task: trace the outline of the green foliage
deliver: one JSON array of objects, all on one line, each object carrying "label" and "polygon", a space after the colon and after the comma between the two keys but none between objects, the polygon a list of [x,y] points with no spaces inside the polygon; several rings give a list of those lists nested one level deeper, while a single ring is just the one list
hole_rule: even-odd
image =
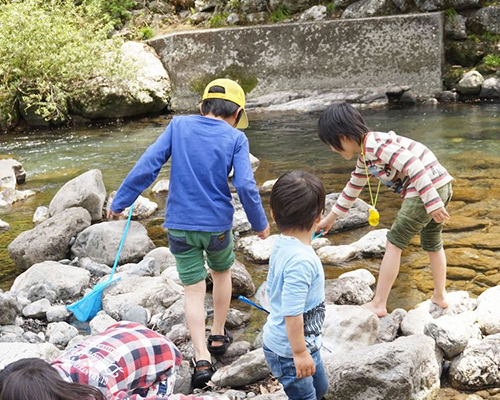
[{"label": "green foliage", "polygon": [[486,55],[483,59],[483,64],[490,68],[496,68],[500,67],[500,57],[499,55],[489,54],[490,55]]},{"label": "green foliage", "polygon": [[212,81],[219,78],[228,78],[238,82],[246,94],[250,93],[258,84],[258,80],[256,76],[249,73],[245,68],[236,65],[232,65],[229,67],[212,74],[207,74],[190,82],[190,88],[193,92],[198,93],[201,97],[206,86]]},{"label": "green foliage", "polygon": [[271,13],[270,18],[270,22],[275,23],[280,22],[284,20],[289,19],[292,14],[286,6],[287,5],[281,4],[278,8]]},{"label": "green foliage", "polygon": [[326,5],[327,13],[328,16],[332,16],[334,15],[336,11],[336,6],[334,1],[330,2]]},{"label": "green foliage", "polygon": [[145,27],[141,27],[138,31],[138,39],[141,40],[147,40],[151,39],[154,35],[154,31],[151,27],[147,26],[143,26]]},{"label": "green foliage", "polygon": [[107,17],[112,24],[116,27],[120,27],[125,22],[131,18],[131,15],[130,11],[136,6],[137,2],[133,0],[85,0],[84,4],[88,7],[94,8],[103,15]]},{"label": "green foliage", "polygon": [[13,104],[20,104],[25,110],[32,109],[46,121],[65,121],[68,117],[68,100],[82,91],[84,86],[99,71],[101,75],[105,73],[115,77],[122,68],[117,49],[121,43],[117,40],[109,40],[108,35],[110,27],[95,8],[82,5],[76,6],[72,0],[27,0],[23,2],[0,3],[0,80],[0,91],[3,100],[0,104],[0,115],[7,115]]},{"label": "green foliage", "polygon": [[454,20],[455,20],[458,14],[456,10],[452,7],[447,9],[446,8],[445,13],[446,17],[453,21]]},{"label": "green foliage", "polygon": [[213,28],[220,27],[227,25],[227,18],[229,14],[227,13],[214,13],[208,22],[208,25]]},{"label": "green foliage", "polygon": [[500,42],[500,35],[489,32],[485,32],[481,37],[482,40],[486,42],[494,43],[495,44]]}]

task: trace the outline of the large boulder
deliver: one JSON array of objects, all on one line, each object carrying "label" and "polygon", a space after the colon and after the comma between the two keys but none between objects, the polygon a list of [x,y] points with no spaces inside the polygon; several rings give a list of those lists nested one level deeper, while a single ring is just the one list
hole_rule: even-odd
[{"label": "large boulder", "polygon": [[481,87],[484,81],[483,76],[478,72],[473,70],[466,73],[463,77],[459,82],[457,86],[457,89],[460,94],[467,95],[476,95],[480,93]]},{"label": "large boulder", "polygon": [[456,40],[464,40],[467,38],[466,25],[466,18],[460,15],[461,14],[457,14],[449,17],[448,14],[445,18],[445,34],[448,38]]},{"label": "large boulder", "polygon": [[392,0],[362,0],[350,5],[342,14],[342,18],[363,18],[386,15],[396,14],[398,10]]},{"label": "large boulder", "polygon": [[88,211],[83,208],[79,207],[68,209],[52,217],[36,226],[35,228],[22,233],[15,239],[11,243],[8,247],[9,256],[13,259],[17,267],[23,269],[27,269],[34,264],[50,260],[56,261],[68,258],[70,246],[70,240],[79,233],[90,226],[91,222],[91,217]]},{"label": "large boulder", "polygon": [[65,265],[52,261],[47,261],[42,263],[36,264],[16,278],[11,288],[11,292],[16,292],[26,297],[31,287],[38,284],[45,284],[50,290],[54,291],[59,299],[64,300],[71,299],[80,295],[84,288],[89,285],[90,277],[90,273],[86,270],[81,268]]},{"label": "large boulder", "polygon": [[500,98],[500,78],[494,77],[492,77],[487,79],[483,82],[479,96],[483,98]]},{"label": "large boulder", "polygon": [[106,79],[102,77],[96,77],[89,82],[88,87],[82,94],[72,100],[71,111],[89,119],[105,118],[119,118],[157,112],[162,110],[168,106],[170,101],[171,84],[168,74],[160,60],[152,48],[143,43],[133,42],[127,42],[122,45],[124,64],[129,64],[134,73],[126,79]]},{"label": "large boulder", "polygon": [[270,372],[269,368],[265,359],[263,349],[256,349],[240,357],[240,358],[230,365],[224,366],[216,371],[211,380],[218,386],[225,387],[223,386],[238,387],[248,385],[263,379],[269,376]]},{"label": "large boulder", "polygon": [[5,159],[0,161],[0,189],[7,188],[16,189],[16,184],[20,184],[25,182],[26,176],[26,172],[20,162],[14,159]]},{"label": "large boulder", "polygon": [[56,193],[49,206],[49,214],[53,216],[71,207],[83,207],[89,212],[93,221],[98,221],[102,219],[103,206],[106,196],[106,189],[103,182],[101,170],[93,169],[69,181]]},{"label": "large boulder", "polygon": [[356,277],[349,276],[341,278],[326,281],[325,290],[325,297],[326,303],[342,305],[359,305],[364,304],[372,300],[374,293],[370,286],[366,282],[359,280]]},{"label": "large boulder", "polygon": [[[126,221],[110,221],[92,225],[79,234],[75,242],[71,248],[71,252],[74,257],[88,257],[97,262],[112,266],[125,228]],[[129,228],[120,256],[119,263],[121,264],[138,262],[149,252],[155,248],[154,244],[148,236],[147,231],[139,222],[131,221]]]},{"label": "large boulder", "polygon": [[486,7],[482,8],[472,13],[467,21],[467,25],[469,29],[476,33],[481,34],[487,32],[495,34],[500,34],[500,5],[493,5]]},{"label": "large boulder", "polygon": [[487,290],[480,295],[477,300],[477,310],[476,308],[477,321],[481,329],[485,335],[500,334],[500,309],[498,306],[500,303],[500,285]]},{"label": "large boulder", "polygon": [[[337,219],[336,223],[333,225],[332,230],[335,231],[339,231],[353,229],[362,226],[368,225],[369,204],[358,198],[355,201],[353,206],[345,216]],[[331,193],[326,196],[325,215],[329,213],[341,193]]]},{"label": "large boulder", "polygon": [[345,400],[377,400],[426,399],[434,398],[439,390],[440,384],[442,357],[433,340],[426,336],[417,335],[409,337],[401,337],[390,343],[383,343],[341,354],[324,361],[329,384],[329,389],[325,397],[326,399]]}]

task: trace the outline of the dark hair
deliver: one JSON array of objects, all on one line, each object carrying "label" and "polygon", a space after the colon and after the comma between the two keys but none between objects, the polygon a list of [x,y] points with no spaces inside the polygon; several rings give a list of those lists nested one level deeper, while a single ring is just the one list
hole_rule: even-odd
[{"label": "dark hair", "polygon": [[330,145],[338,151],[344,150],[341,141],[342,137],[356,141],[360,145],[363,138],[369,131],[363,118],[357,110],[347,103],[339,103],[329,106],[322,114],[318,123],[318,134],[320,139],[326,144]]},{"label": "dark hair", "polygon": [[4,370],[0,372],[0,400],[30,400],[34,399],[41,400],[105,400],[105,396],[96,388],[91,386],[77,383],[72,383],[64,381],[57,371],[46,362],[38,358],[29,358],[16,361],[7,365]]},{"label": "dark hair", "polygon": [[[235,103],[231,101],[222,99],[214,99],[210,98],[206,99],[202,102],[201,110],[203,115],[210,114],[210,113],[217,117],[221,117],[226,118],[231,117],[240,107]],[[209,89],[208,93],[225,93],[225,88],[220,86],[213,86]],[[240,111],[237,116],[236,123],[238,123],[243,111]]]},{"label": "dark hair", "polygon": [[286,231],[292,229],[296,229],[306,231],[310,230],[317,217],[323,213],[325,206],[325,189],[320,179],[311,173],[303,171],[292,171],[281,176],[274,185],[271,193],[270,204],[274,219],[280,231]]}]

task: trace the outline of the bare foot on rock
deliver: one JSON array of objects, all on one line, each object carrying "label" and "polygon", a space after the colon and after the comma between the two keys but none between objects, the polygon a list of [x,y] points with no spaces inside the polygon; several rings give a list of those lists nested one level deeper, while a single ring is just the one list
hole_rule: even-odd
[{"label": "bare foot on rock", "polygon": [[387,311],[386,307],[383,307],[376,304],[372,301],[369,302],[364,304],[363,303],[362,307],[373,312],[374,313],[379,317],[384,317],[386,314],[387,316]]},{"label": "bare foot on rock", "polygon": [[440,296],[438,296],[434,294],[431,298],[431,302],[444,309],[448,307],[449,305],[445,296],[444,295]]}]

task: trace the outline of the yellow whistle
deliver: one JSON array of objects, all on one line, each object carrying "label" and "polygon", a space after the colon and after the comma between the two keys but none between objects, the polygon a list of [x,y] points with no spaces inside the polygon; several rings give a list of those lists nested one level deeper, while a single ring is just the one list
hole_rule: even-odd
[{"label": "yellow whistle", "polygon": [[380,216],[378,211],[374,208],[369,208],[369,217],[368,219],[369,225],[373,226],[377,226],[379,223],[379,218]]}]

